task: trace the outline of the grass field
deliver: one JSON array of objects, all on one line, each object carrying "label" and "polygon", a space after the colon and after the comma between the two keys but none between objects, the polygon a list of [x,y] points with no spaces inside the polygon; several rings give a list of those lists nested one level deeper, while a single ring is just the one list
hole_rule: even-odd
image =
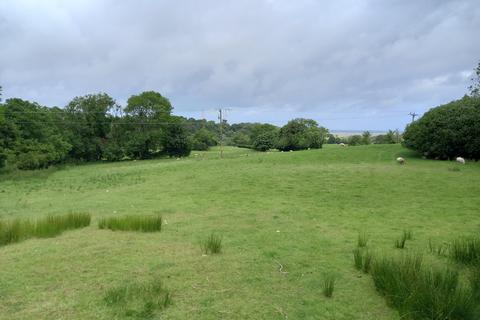
[{"label": "grass field", "polygon": [[[77,212],[91,213],[93,222],[89,227],[65,232],[56,238],[34,239],[0,247],[0,319],[124,319],[104,301],[106,292],[122,287],[159,279],[171,294],[171,305],[150,316],[156,319],[300,319],[400,319],[397,311],[387,306],[384,298],[376,291],[371,277],[354,268],[352,252],[361,233],[368,237],[368,247],[383,254],[397,254],[401,252],[423,252],[431,263],[455,266],[447,258],[429,256],[427,244],[448,242],[460,236],[477,234],[480,229],[480,163],[469,162],[464,166],[451,162],[423,160],[398,145],[378,145],[343,148],[329,145],[322,149],[287,153],[256,153],[245,149],[227,148],[224,160],[218,159],[217,150],[194,154],[188,159],[159,160],[96,164],[0,175],[0,218],[33,218]],[[97,221],[106,217],[160,214],[163,218],[161,232],[112,231],[98,228]],[[201,244],[213,233],[222,237],[221,253],[204,255]],[[414,238],[406,242],[405,249],[395,249],[394,244],[404,230],[411,230]],[[333,296],[329,298],[322,293],[325,279],[332,276],[336,279]],[[398,154],[406,158],[406,165],[400,166],[394,161]]]}]

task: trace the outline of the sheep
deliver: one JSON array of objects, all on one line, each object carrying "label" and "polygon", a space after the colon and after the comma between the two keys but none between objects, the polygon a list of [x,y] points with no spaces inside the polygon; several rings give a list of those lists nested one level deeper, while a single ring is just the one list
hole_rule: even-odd
[{"label": "sheep", "polygon": [[405,159],[401,157],[397,157],[396,159],[397,163],[401,164],[401,165],[405,164]]},{"label": "sheep", "polygon": [[342,147],[343,147],[347,146],[343,143],[338,144]]},{"label": "sheep", "polygon": [[461,164],[465,164],[465,159],[461,157],[457,157],[456,160],[456,162]]}]

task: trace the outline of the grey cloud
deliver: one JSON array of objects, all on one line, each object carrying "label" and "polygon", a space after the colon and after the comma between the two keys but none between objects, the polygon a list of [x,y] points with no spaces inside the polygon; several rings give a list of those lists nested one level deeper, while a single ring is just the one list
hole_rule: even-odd
[{"label": "grey cloud", "polygon": [[422,112],[435,105],[463,96],[469,83],[468,75],[479,59],[480,43],[475,40],[480,29],[480,9],[475,0],[445,1],[348,1],[290,1],[286,0],[206,1],[91,0],[63,1],[4,0],[0,4],[0,81],[6,97],[17,96],[37,101],[47,105],[64,105],[75,95],[105,91],[123,103],[131,94],[144,90],[157,90],[171,99],[177,113],[199,117],[202,110],[222,106],[231,106],[230,121],[267,121],[279,124],[298,116],[309,116],[334,129],[373,129],[402,128],[409,119],[406,115],[409,111]]}]

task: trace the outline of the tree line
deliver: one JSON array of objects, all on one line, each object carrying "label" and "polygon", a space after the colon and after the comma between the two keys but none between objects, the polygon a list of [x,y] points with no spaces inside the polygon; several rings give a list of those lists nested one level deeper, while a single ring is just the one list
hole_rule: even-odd
[{"label": "tree line", "polygon": [[0,104],[0,168],[6,166],[27,170],[46,168],[55,164],[67,162],[84,162],[104,160],[115,161],[130,159],[146,159],[163,156],[170,157],[179,157],[188,156],[192,150],[205,150],[219,143],[221,131],[223,143],[263,151],[275,148],[283,151],[321,148],[329,131],[310,119],[293,119],[281,128],[270,124],[252,123],[231,124],[176,116],[172,114],[173,108],[169,100],[158,92],[147,91],[130,97],[125,107],[120,106],[114,99],[105,93],[91,94],[74,98],[63,108],[45,106],[18,98],[9,99]]}]

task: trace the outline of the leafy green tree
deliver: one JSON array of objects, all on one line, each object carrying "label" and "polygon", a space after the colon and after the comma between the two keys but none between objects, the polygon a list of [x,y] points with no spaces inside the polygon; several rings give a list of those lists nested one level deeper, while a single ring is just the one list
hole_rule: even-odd
[{"label": "leafy green tree", "polygon": [[170,115],[173,108],[168,99],[164,97],[159,93],[152,91],[148,91],[140,94],[131,96],[128,100],[125,110],[126,116],[123,120],[125,123],[125,130],[128,131],[129,140],[126,146],[126,152],[129,157],[137,159],[144,159],[149,158],[161,151],[164,131],[170,120]]},{"label": "leafy green tree", "polygon": [[176,117],[172,117],[171,122],[167,125],[165,129],[165,133],[163,139],[163,152],[167,155],[173,157],[184,157],[189,155],[191,151],[191,144],[188,138],[188,133],[180,119]]},{"label": "leafy green tree", "polygon": [[70,156],[75,159],[90,161],[100,160],[102,157],[103,145],[105,144],[107,136],[110,131],[112,116],[108,113],[118,107],[114,99],[103,92],[98,94],[91,94],[80,97],[76,97],[69,103],[65,109],[67,116],[66,120],[70,143],[72,144],[72,148],[70,152]]},{"label": "leafy green tree", "polygon": [[381,135],[377,135],[374,137],[373,138],[374,143],[377,144],[392,144],[399,143],[401,138],[399,133],[398,130],[394,130],[396,131],[389,130],[386,134]]},{"label": "leafy green tree", "polygon": [[480,97],[480,61],[477,66],[474,70],[474,75],[471,80],[472,82],[473,83],[469,86],[470,94],[473,97]]},{"label": "leafy green tree", "polygon": [[360,135],[352,135],[347,138],[347,143],[351,146],[355,146],[363,144],[363,137]]},{"label": "leafy green tree", "polygon": [[403,144],[409,148],[418,151],[428,158],[447,159],[452,159],[459,156],[476,160],[480,159],[480,97],[465,96],[461,99],[431,109],[418,120],[407,126],[403,136]]},{"label": "leafy green tree", "polygon": [[362,141],[361,143],[365,145],[367,145],[371,144],[371,133],[368,131],[364,131],[362,134]]},{"label": "leafy green tree", "polygon": [[273,131],[267,131],[262,133],[257,136],[253,142],[253,149],[264,152],[269,150],[275,148],[276,144],[277,144],[278,136],[277,132]]},{"label": "leafy green tree", "polygon": [[216,145],[217,143],[214,133],[210,131],[205,128],[200,128],[194,135],[192,141],[192,148],[195,150],[207,150],[212,146]]},{"label": "leafy green tree", "polygon": [[280,129],[277,148],[282,151],[295,150],[300,150],[310,148],[321,148],[326,135],[328,132],[325,128],[319,127],[315,120],[298,118],[290,121]]},{"label": "leafy green tree", "polygon": [[56,114],[60,110],[47,108],[34,103],[15,98],[16,99],[8,99],[3,106],[3,122],[0,127],[2,138],[0,142],[3,148],[7,150],[11,155],[18,168],[23,169],[31,169],[44,168],[56,163],[61,162],[65,160],[71,147],[69,143],[56,120]]}]

